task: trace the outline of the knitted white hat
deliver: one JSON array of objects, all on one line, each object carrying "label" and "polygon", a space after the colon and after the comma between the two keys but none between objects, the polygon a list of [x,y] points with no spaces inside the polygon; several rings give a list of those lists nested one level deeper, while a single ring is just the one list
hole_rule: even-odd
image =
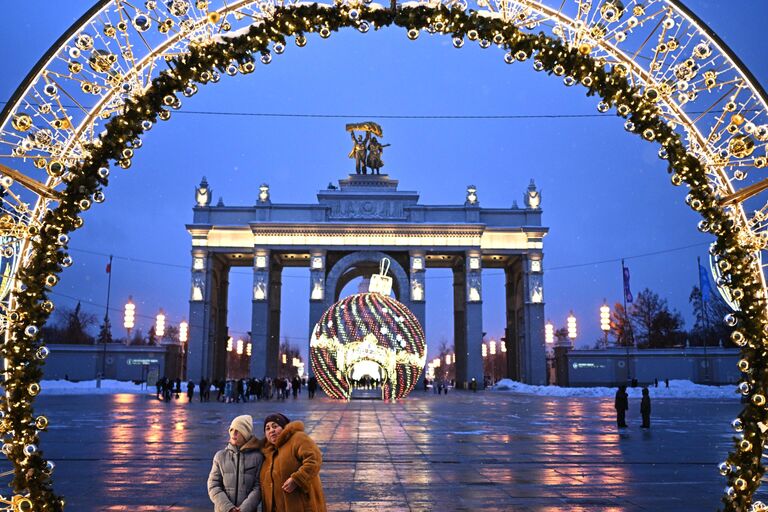
[{"label": "knitted white hat", "polygon": [[253,421],[251,415],[241,415],[233,419],[230,425],[229,429],[230,431],[234,429],[241,433],[246,440],[252,437],[253,427]]}]

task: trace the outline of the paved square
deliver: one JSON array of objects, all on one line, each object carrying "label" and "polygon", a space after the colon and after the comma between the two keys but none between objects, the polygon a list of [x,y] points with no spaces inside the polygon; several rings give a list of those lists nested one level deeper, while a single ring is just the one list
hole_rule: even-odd
[{"label": "paved square", "polygon": [[265,414],[276,410],[302,422],[325,454],[321,474],[330,510],[337,511],[667,511],[717,510],[724,483],[715,466],[726,456],[732,434],[728,425],[741,408],[737,399],[727,401],[667,399],[653,401],[652,430],[639,429],[639,401],[630,400],[629,430],[617,433],[612,398],[557,398],[486,392],[470,393],[456,392],[444,397],[418,391],[396,405],[372,400],[338,402],[323,398],[308,401],[305,394],[296,400],[234,404],[176,401],[166,404],[144,395],[42,396],[38,403],[39,411],[48,415],[52,423],[43,441],[44,454],[56,463],[55,489],[66,496],[70,512],[131,511],[203,512],[212,509],[206,493],[206,479],[213,453],[225,445],[228,423],[236,414],[251,413],[259,431]]}]

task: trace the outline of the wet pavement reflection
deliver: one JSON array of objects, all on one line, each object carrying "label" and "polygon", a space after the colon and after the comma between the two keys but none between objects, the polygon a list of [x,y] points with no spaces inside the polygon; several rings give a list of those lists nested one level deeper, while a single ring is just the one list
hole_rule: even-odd
[{"label": "wet pavement reflection", "polygon": [[163,404],[152,395],[42,396],[37,406],[52,422],[42,441],[45,455],[56,463],[55,489],[66,497],[69,511],[160,511],[199,512],[213,510],[206,493],[206,479],[214,452],[225,445],[229,420],[239,414],[251,414],[260,434],[264,416],[276,410],[302,422],[324,452],[322,475],[329,510],[342,511],[610,511],[716,510],[724,483],[715,468],[728,452],[731,433],[727,425],[740,409],[739,401],[654,400],[651,431],[640,430],[639,403],[630,403],[629,429],[617,431],[612,399],[539,397],[491,393],[454,393],[445,397],[419,392],[396,404],[373,400],[333,401],[325,398],[262,402],[236,404],[187,402],[186,397]]}]

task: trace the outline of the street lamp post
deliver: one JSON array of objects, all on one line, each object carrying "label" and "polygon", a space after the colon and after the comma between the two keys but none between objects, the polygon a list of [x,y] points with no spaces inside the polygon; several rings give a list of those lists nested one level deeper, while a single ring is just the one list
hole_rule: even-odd
[{"label": "street lamp post", "polygon": [[127,335],[126,344],[130,344],[130,337],[131,331],[134,327],[135,323],[135,306],[130,295],[128,301],[125,305],[124,312],[124,328],[126,329]]},{"label": "street lamp post", "polygon": [[188,323],[186,321],[182,321],[179,325],[179,341],[181,346],[182,360],[182,379],[186,380],[187,356],[188,327]]},{"label": "street lamp post", "polygon": [[492,385],[495,385],[496,379],[495,367],[496,353],[496,341],[492,339],[489,342],[489,351],[491,358],[491,365]]},{"label": "street lamp post", "polygon": [[567,319],[567,335],[571,342],[571,346],[574,347],[574,342],[577,336],[577,321],[572,311],[571,311]]},{"label": "street lamp post", "polygon": [[166,317],[161,307],[156,317],[155,330],[155,334],[159,343],[159,341],[165,334],[165,325]]},{"label": "street lamp post", "polygon": [[600,308],[600,327],[604,334],[604,348],[608,348],[608,333],[610,329],[610,309],[604,298],[603,304]]},{"label": "street lamp post", "polygon": [[555,382],[555,377],[552,375],[555,367],[554,352],[554,326],[550,320],[545,325],[545,348],[547,371],[547,384],[550,385]]}]

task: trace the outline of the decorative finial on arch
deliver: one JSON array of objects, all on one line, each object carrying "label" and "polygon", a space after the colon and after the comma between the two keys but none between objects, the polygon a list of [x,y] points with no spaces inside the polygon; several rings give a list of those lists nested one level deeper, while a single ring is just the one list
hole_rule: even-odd
[{"label": "decorative finial on arch", "polygon": [[540,207],[541,197],[541,192],[537,188],[533,179],[531,179],[524,198],[526,206],[531,209],[536,209]]},{"label": "decorative finial on arch", "polygon": [[201,181],[198,187],[196,187],[196,201],[198,207],[206,207],[210,205],[212,194],[212,189],[210,189],[209,185],[205,176],[204,176]]}]

